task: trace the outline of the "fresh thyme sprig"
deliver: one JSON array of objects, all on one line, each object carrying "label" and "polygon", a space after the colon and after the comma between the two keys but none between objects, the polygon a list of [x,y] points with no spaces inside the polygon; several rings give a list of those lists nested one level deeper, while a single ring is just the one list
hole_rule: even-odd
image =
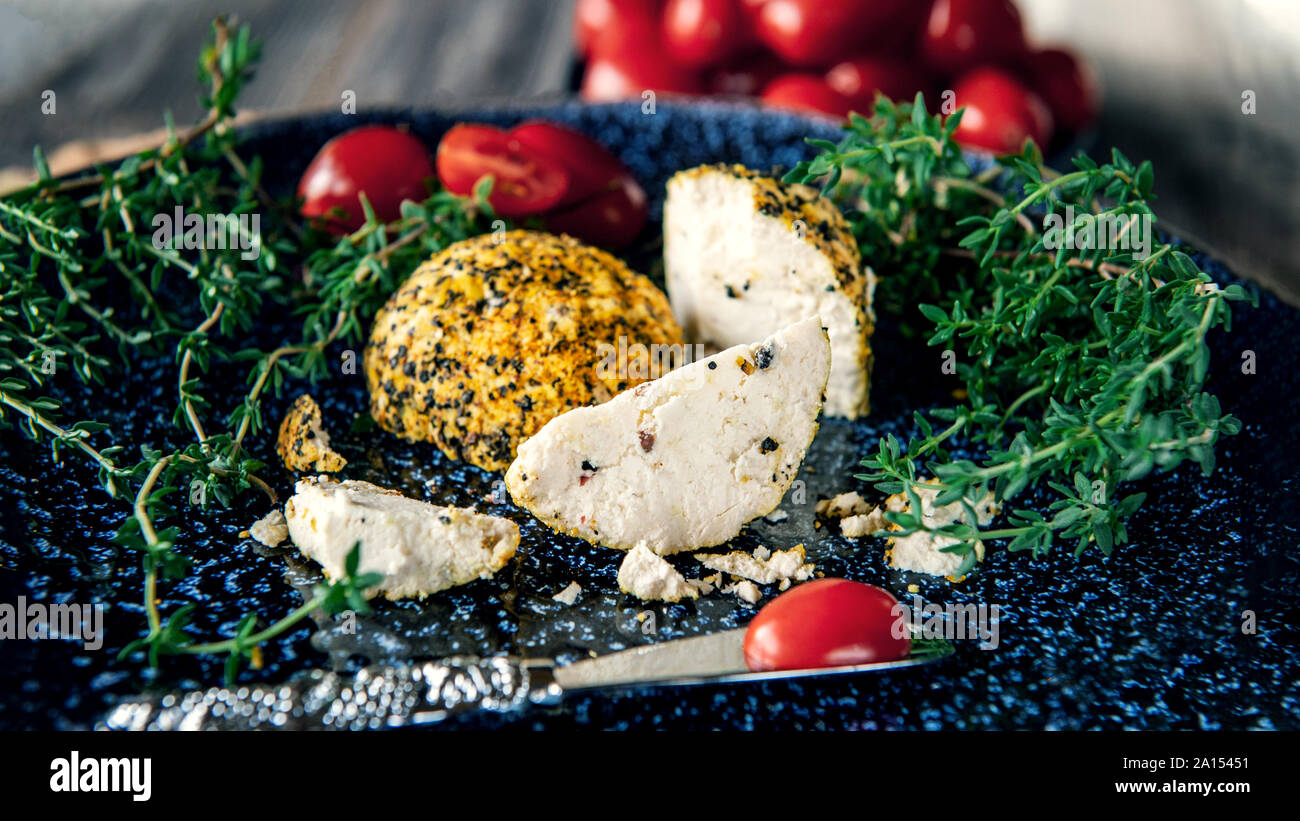
[{"label": "fresh thyme sprig", "polygon": [[[165,655],[227,655],[226,680],[232,681],[242,663],[259,664],[261,646],[291,630],[310,613],[365,609],[363,590],[379,580],[356,574],[360,554],[354,549],[346,576],[323,588],[296,610],[269,624],[255,613],[244,614],[233,637],[204,642],[190,635],[193,603],[162,613],[158,585],[181,579],[189,570],[180,528],[163,524],[183,517],[171,503],[178,493],[192,504],[228,506],[252,488],[275,500],[274,489],[257,474],[265,466],[247,452],[248,438],[266,431],[261,405],[268,389],[278,394],[286,378],[318,380],[331,374],[326,350],[335,343],[360,347],[369,318],[418,261],[454,241],[487,231],[493,220],[482,187],[471,200],[439,191],[422,203],[405,203],[400,221],[383,225],[367,205],[365,225],[341,239],[295,225],[292,204],[272,201],[261,184],[262,161],[241,159],[232,123],[238,94],[251,76],[261,49],[247,28],[217,19],[198,62],[206,115],[184,133],[168,122],[168,138],[161,146],[68,180],[53,179],[40,149],[34,153],[38,179],[31,186],[0,199],[0,425],[15,425],[33,440],[49,440],[55,454],[72,447],[97,463],[101,485],[112,497],[134,496],[134,504],[113,540],[142,554],[146,632],[122,650],[122,659],[142,652],[155,668]],[[123,364],[170,354],[176,368],[174,424],[191,442],[96,445],[111,427],[98,421],[62,422],[62,404],[47,391],[69,369],[85,385],[101,385],[114,378]],[[256,239],[259,253],[247,260],[240,248],[184,248],[180,242],[156,243],[151,234],[154,218],[180,207],[188,213],[230,221],[238,215],[271,212],[280,216]],[[256,347],[256,318],[264,311],[298,312],[304,319],[302,337],[266,350]],[[229,401],[210,395],[204,382],[218,368],[247,368],[247,391],[227,414],[218,409]],[[288,272],[301,265],[302,283]],[[142,457],[132,464],[127,454],[137,449]]]},{"label": "fresh thyme sprig", "polygon": [[[1071,540],[1076,556],[1094,544],[1106,554],[1128,538],[1123,521],[1141,507],[1145,493],[1120,494],[1121,486],[1192,459],[1207,475],[1213,470],[1216,439],[1238,432],[1240,425],[1203,387],[1211,358],[1206,336],[1216,328],[1230,328],[1230,302],[1253,299],[1237,284],[1220,290],[1180,247],[1162,243],[1139,255],[1137,232],[1155,220],[1149,206],[1153,180],[1151,163],[1134,164],[1116,150],[1104,165],[1079,154],[1070,173],[1051,171],[1031,142],[1019,155],[999,157],[987,171],[975,175],[951,137],[962,112],[945,119],[928,115],[920,96],[910,104],[880,100],[871,119],[853,115],[841,142],[814,141],[822,153],[792,170],[786,180],[817,184],[847,210],[863,253],[882,278],[878,294],[881,309],[898,314],[906,331],[926,334],[930,345],[951,350],[966,397],[960,404],[913,415],[921,435],[902,445],[892,434],[881,441],[859,477],[883,492],[908,494],[910,510],[885,514],[899,530],[876,534],[898,536],[928,529],[961,541],[946,550],[964,556],[961,574],[973,567],[975,540],[1008,539],[1007,549],[1046,553],[1056,541]],[[972,506],[988,492],[1001,503],[1042,482],[1058,494],[1045,514],[1019,508],[1008,513],[1008,526],[980,530]],[[935,505],[963,502],[966,520],[932,529],[921,520],[916,487],[938,490]],[[1072,212],[1078,231],[1103,221],[1122,227],[1106,242],[1064,243],[1064,232],[1039,230],[1053,214],[1063,223]],[[952,459],[947,448],[960,436],[984,451],[981,460]]]}]

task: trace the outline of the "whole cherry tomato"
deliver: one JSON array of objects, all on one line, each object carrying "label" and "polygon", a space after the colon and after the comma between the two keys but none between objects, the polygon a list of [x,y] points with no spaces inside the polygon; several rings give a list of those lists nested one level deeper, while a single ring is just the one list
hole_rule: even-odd
[{"label": "whole cherry tomato", "polygon": [[712,94],[757,96],[770,81],[787,70],[785,66],[771,54],[760,53],[745,56],[728,62],[714,69],[709,75],[707,81],[708,92]]},{"label": "whole cherry tomato", "polygon": [[743,646],[747,667],[753,671],[808,669],[891,661],[905,658],[911,650],[910,635],[895,608],[898,604],[894,596],[879,587],[839,578],[826,578],[808,582],[783,593],[762,608],[747,629]]},{"label": "whole cherry tomato", "polygon": [[826,72],[825,81],[828,86],[849,99],[853,110],[869,113],[872,109],[877,90],[894,101],[911,101],[918,91],[926,91],[927,84],[924,78],[904,61],[880,57],[863,56],[838,62]]},{"label": "whole cherry tomato", "polygon": [[1040,147],[1047,145],[1052,136],[1053,124],[1050,110],[1038,96],[1013,76],[998,68],[976,68],[959,78],[954,89],[956,107],[966,109],[953,135],[959,143],[999,153],[1019,152],[1027,138],[1032,138]]},{"label": "whole cherry tomato", "polygon": [[758,38],[784,60],[796,66],[824,66],[851,55],[858,46],[878,35],[905,6],[905,0],[767,0],[759,9],[755,25]]},{"label": "whole cherry tomato", "polygon": [[663,41],[670,57],[681,65],[700,68],[718,64],[735,53],[747,43],[749,26],[735,0],[668,0],[663,16]]},{"label": "whole cherry tomato", "polygon": [[314,157],[301,178],[297,194],[303,200],[300,212],[304,217],[321,222],[333,233],[353,232],[364,223],[364,214],[359,195],[364,193],[380,221],[388,222],[400,218],[400,203],[407,199],[420,202],[428,197],[426,181],[434,176],[434,168],[426,148],[420,140],[404,131],[387,126],[365,126],[344,133],[328,141]]},{"label": "whole cherry tomato", "polygon": [[516,126],[509,134],[531,152],[563,167],[570,177],[567,193],[544,218],[549,230],[566,233],[588,242],[607,247],[622,247],[637,237],[645,223],[648,211],[646,194],[625,166],[600,143],[576,131],[546,121],[530,121]]},{"label": "whole cherry tomato", "polygon": [[458,124],[446,133],[439,145],[436,157],[438,176],[447,190],[460,195],[470,195],[482,177],[492,175],[494,182],[488,200],[494,210],[504,216],[521,216],[543,212],[559,203],[568,189],[569,176],[562,166],[530,150],[505,131],[485,125]]},{"label": "whole cherry tomato", "polygon": [[617,51],[625,43],[643,39],[647,33],[658,30],[662,5],[661,0],[578,0],[575,6],[574,20],[576,45],[580,54],[585,58]]},{"label": "whole cherry tomato", "polygon": [[828,114],[837,117],[846,117],[851,109],[850,100],[829,87],[822,76],[813,74],[791,73],[779,76],[769,83],[763,90],[761,98],[764,103],[777,107]]},{"label": "whole cherry tomato", "polygon": [[1026,49],[1020,14],[1012,0],[935,0],[921,38],[921,54],[931,66],[943,72],[955,73],[980,64],[1014,62]]},{"label": "whole cherry tomato", "polygon": [[698,74],[662,58],[661,54],[636,47],[609,56],[593,58],[587,65],[580,92],[583,99],[594,103],[639,98],[647,91],[672,94],[697,94],[704,89]]},{"label": "whole cherry tomato", "polygon": [[1075,134],[1090,124],[1097,114],[1099,106],[1099,89],[1095,76],[1086,62],[1076,55],[1063,49],[1048,49],[1032,52],[1025,57],[1023,74],[1049,107],[1058,129]]}]

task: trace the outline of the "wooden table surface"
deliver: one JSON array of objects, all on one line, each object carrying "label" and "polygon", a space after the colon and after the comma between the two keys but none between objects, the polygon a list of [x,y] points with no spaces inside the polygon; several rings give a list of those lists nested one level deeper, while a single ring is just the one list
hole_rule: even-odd
[{"label": "wooden table surface", "polygon": [[[98,152],[119,154],[132,145],[111,140],[156,129],[167,107],[181,124],[199,116],[193,63],[210,19],[225,11],[248,21],[265,44],[262,66],[240,105],[263,113],[336,108],[345,90],[354,91],[359,108],[389,104],[433,106],[482,98],[563,94],[571,61],[571,1],[556,0],[0,0],[0,166],[30,166],[31,146],[77,146],[54,156],[56,174]],[[1240,274],[1262,282],[1300,306],[1300,119],[1300,0],[1019,0],[1031,37],[1041,42],[1070,42],[1092,57],[1108,92],[1095,146],[1117,145],[1133,159],[1150,158],[1156,162],[1157,211],[1163,220],[1232,264]],[[1248,88],[1257,95],[1257,113],[1243,114],[1240,96]],[[41,113],[42,93],[56,92],[56,114]]]}]

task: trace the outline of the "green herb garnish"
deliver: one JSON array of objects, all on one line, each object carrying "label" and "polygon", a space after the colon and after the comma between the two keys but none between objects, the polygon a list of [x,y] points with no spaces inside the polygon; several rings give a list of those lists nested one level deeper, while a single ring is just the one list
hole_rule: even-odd
[{"label": "green herb garnish", "polygon": [[[176,495],[194,506],[229,505],[252,489],[275,501],[273,489],[257,475],[264,465],[247,454],[245,441],[266,429],[261,403],[268,387],[278,394],[285,377],[320,380],[340,365],[326,353],[332,344],[360,349],[369,318],[419,261],[455,241],[490,230],[492,218],[483,187],[472,200],[437,190],[423,204],[407,203],[397,223],[380,224],[367,204],[365,225],[341,239],[298,227],[293,203],[272,201],[261,186],[262,161],[241,159],[232,122],[236,97],[251,75],[260,51],[247,26],[235,27],[218,18],[198,62],[206,116],[183,134],[170,125],[165,144],[69,180],[52,179],[40,149],[35,151],[36,183],[0,199],[0,423],[52,444],[55,459],[72,447],[98,464],[100,482],[111,497],[134,497],[133,507],[114,540],[142,554],[147,632],[123,650],[122,657],[142,652],[153,667],[168,654],[228,654],[227,681],[233,680],[242,661],[255,660],[261,645],[289,631],[309,613],[364,609],[363,590],[379,581],[370,575],[356,578],[357,550],[350,556],[347,576],[320,590],[302,606],[259,631],[260,615],[246,614],[232,638],[199,643],[186,631],[194,604],[160,613],[157,585],[184,577],[190,564],[178,546],[179,528],[157,526],[185,515],[170,504]],[[115,379],[129,361],[170,355],[176,367],[174,423],[193,440],[169,451],[125,443],[101,444],[110,427],[98,421],[64,422],[61,403],[45,394],[51,381],[69,369],[88,387]],[[257,255],[247,260],[240,248],[185,250],[174,243],[156,246],[150,221],[179,207],[188,215],[266,214]],[[256,348],[254,333],[259,314],[301,314],[302,336],[270,350]],[[217,366],[246,369],[248,390],[231,409],[204,393],[203,378]],[[129,310],[109,308],[109,293],[125,290],[131,295]]]},{"label": "green herb garnish", "polygon": [[[1064,176],[1046,167],[1032,142],[1018,155],[998,157],[989,170],[975,175],[951,137],[962,112],[945,119],[927,114],[920,95],[910,104],[879,100],[871,119],[854,114],[839,144],[810,140],[822,153],[788,173],[786,181],[817,184],[847,212],[864,256],[881,276],[877,305],[899,316],[905,333],[927,335],[929,345],[946,350],[966,395],[955,406],[913,414],[921,435],[903,445],[890,434],[862,464],[869,470],[858,477],[885,493],[907,493],[911,509],[885,515],[903,530],[876,534],[898,536],[926,530],[962,540],[946,550],[965,556],[961,574],[975,565],[974,541],[1009,538],[1008,549],[1047,553],[1055,540],[1073,540],[1076,557],[1094,543],[1105,555],[1127,538],[1124,521],[1142,505],[1145,493],[1121,494],[1122,486],[1192,459],[1209,475],[1218,436],[1235,434],[1241,426],[1203,387],[1211,355],[1205,339],[1212,328],[1230,328],[1230,301],[1255,299],[1237,284],[1219,289],[1182,249],[1168,243],[1136,248],[1143,228],[1150,239],[1152,171],[1149,161],[1136,166],[1118,151],[1102,166],[1080,153]],[[991,491],[997,501],[1008,500],[1042,481],[1059,494],[1045,515],[1025,508],[1010,511],[1008,526],[980,531],[971,504]],[[966,521],[930,529],[920,518],[916,487],[939,489],[936,506],[962,501]],[[960,437],[983,451],[982,460],[953,459],[946,448]],[[1058,222],[1096,241],[1067,242]],[[1086,233],[1096,225],[1119,226],[1107,236]]]}]

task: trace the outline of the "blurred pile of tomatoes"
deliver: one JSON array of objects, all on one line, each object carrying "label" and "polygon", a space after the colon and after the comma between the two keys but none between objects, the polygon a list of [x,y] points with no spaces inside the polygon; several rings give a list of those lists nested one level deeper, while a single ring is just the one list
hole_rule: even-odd
[{"label": "blurred pile of tomatoes", "polygon": [[1000,152],[1018,151],[1029,136],[1042,148],[1062,145],[1094,119],[1099,101],[1093,73],[1079,56],[1060,48],[1037,49],[1026,42],[1019,10],[1011,0],[578,0],[575,15],[576,48],[586,64],[580,93],[589,102],[640,98],[644,92],[757,96],[768,104],[844,117],[850,111],[871,112],[876,91],[899,101],[924,91],[930,110],[946,114],[964,106],[966,110],[955,137],[965,145]]}]

